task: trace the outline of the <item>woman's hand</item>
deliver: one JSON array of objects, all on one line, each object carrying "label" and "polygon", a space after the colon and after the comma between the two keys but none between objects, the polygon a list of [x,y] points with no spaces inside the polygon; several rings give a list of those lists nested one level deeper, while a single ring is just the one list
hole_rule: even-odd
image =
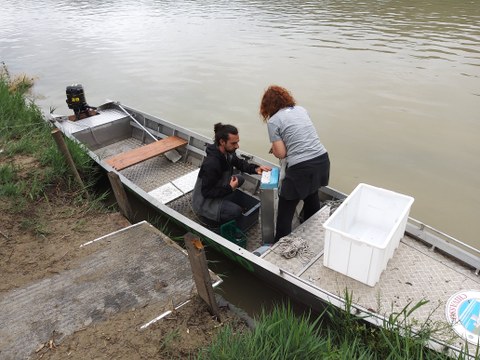
[{"label": "woman's hand", "polygon": [[272,151],[273,155],[279,159],[282,159],[286,157],[287,156],[287,152],[286,147],[283,141],[282,140],[279,140],[272,142]]}]

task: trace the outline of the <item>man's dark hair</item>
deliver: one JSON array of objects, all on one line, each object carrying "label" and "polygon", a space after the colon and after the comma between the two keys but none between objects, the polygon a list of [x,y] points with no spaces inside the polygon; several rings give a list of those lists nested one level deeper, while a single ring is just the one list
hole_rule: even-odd
[{"label": "man's dark hair", "polygon": [[214,136],[215,145],[219,146],[220,144],[220,140],[228,141],[229,135],[229,134],[238,135],[238,130],[235,126],[226,124],[227,125],[225,125],[221,123],[216,123],[214,126],[214,130],[215,138]]}]

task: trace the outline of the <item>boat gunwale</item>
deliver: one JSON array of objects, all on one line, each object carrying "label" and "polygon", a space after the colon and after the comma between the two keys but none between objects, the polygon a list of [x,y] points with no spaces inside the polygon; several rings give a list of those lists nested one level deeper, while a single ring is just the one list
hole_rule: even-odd
[{"label": "boat gunwale", "polygon": [[[427,244],[431,245],[434,249],[438,249],[457,260],[466,264],[474,269],[477,275],[480,273],[480,250],[473,247],[453,237],[410,216],[407,218],[407,224],[406,233],[412,237]],[[97,110],[107,109],[111,106],[119,106],[132,112],[137,113],[165,127],[170,127],[175,135],[178,131],[190,137],[186,146],[188,151],[192,151],[201,156],[205,156],[205,152],[189,143],[192,138],[203,141],[207,144],[214,142],[207,137],[194,131],[190,130],[159,117],[142,111],[130,106],[121,103],[117,101],[108,100],[107,102],[99,106]],[[86,148],[92,158],[108,171],[113,171],[120,175],[120,173],[107,164],[76,138],[73,133],[67,135]],[[318,191],[330,197],[338,199],[344,199],[348,195],[329,186],[325,186]],[[276,166],[276,165],[256,155],[238,149],[237,152],[255,162],[263,165]],[[145,125],[144,126],[160,135],[169,136]],[[131,120],[131,126],[141,130],[141,127],[136,124]],[[131,116],[130,112],[125,116]]]}]

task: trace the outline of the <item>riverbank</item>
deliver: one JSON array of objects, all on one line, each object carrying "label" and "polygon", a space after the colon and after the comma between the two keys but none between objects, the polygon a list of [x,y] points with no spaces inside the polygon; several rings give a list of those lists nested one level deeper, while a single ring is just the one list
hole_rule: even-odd
[{"label": "riverbank", "polygon": [[[80,245],[107,233],[123,228],[129,224],[118,212],[107,211],[104,209],[89,209],[82,205],[76,204],[69,195],[49,194],[48,201],[40,200],[34,203],[35,208],[21,214],[11,214],[6,201],[0,201],[0,220],[2,236],[0,255],[0,294],[6,294],[29,284],[39,282],[67,270],[81,260]],[[246,328],[246,324],[230,310],[228,303],[220,307],[222,323],[218,323],[210,314],[205,304],[195,296],[192,301],[166,318],[140,332],[139,327],[164,312],[163,304],[153,304],[117,314],[98,324],[84,327],[59,343],[60,334],[52,333],[50,338],[36,347],[38,351],[33,357],[46,359],[127,358],[189,359],[211,343],[217,332],[227,324],[238,330]],[[40,225],[33,228],[25,225],[28,213],[28,222]],[[45,309],[46,314],[56,309]]]}]

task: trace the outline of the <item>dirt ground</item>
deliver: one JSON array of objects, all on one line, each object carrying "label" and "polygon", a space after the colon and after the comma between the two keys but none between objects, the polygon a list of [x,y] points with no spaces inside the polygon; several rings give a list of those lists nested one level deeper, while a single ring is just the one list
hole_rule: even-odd
[{"label": "dirt ground", "polygon": [[[80,257],[79,245],[129,225],[128,221],[118,213],[90,207],[78,200],[78,194],[69,193],[58,187],[50,190],[45,197],[24,207],[12,202],[7,198],[0,198],[0,297],[13,290],[51,276],[69,268],[69,264]],[[198,350],[208,345],[219,329],[228,324],[238,331],[245,331],[247,324],[229,304],[220,303],[221,317],[222,322],[218,322],[208,311],[207,307],[200,298],[194,297],[188,304],[144,330],[139,330],[140,326],[146,323],[163,312],[163,308],[159,309],[152,305],[113,315],[106,321],[90,325],[77,331],[60,342],[54,333],[43,345],[39,344],[36,352],[32,354],[31,359],[191,359],[197,354]],[[18,166],[36,166],[35,161],[23,158],[14,160]]]}]

